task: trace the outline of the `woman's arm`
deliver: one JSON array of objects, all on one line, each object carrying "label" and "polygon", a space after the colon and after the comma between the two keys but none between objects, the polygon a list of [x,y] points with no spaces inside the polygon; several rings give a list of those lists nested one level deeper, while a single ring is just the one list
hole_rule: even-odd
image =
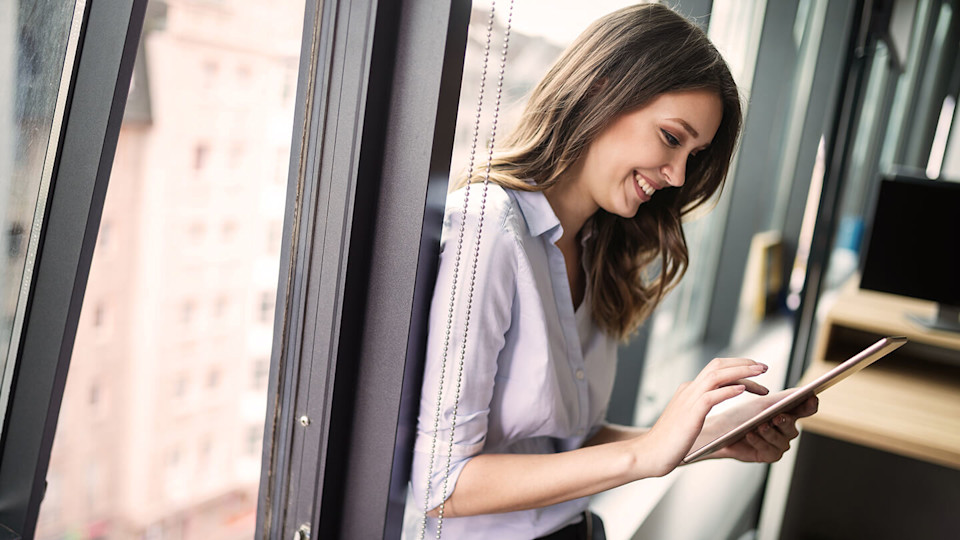
[{"label": "woman's arm", "polygon": [[640,436],[648,432],[649,428],[611,424],[604,424],[597,433],[583,444],[584,447],[599,445],[614,442],[630,440]]},{"label": "woman's arm", "polygon": [[[451,495],[444,504],[444,516],[449,517],[514,511],[541,507],[593,494],[643,478],[665,475],[674,469],[688,452],[703,428],[705,417],[714,405],[742,393],[746,387],[739,380],[763,373],[767,367],[747,359],[715,359],[691,382],[681,385],[656,424],[646,432],[635,432],[610,428],[603,430],[590,440],[591,446],[564,453],[541,455],[517,455],[485,454],[474,457],[466,463]],[[430,515],[438,516],[438,509],[434,509]]]}]

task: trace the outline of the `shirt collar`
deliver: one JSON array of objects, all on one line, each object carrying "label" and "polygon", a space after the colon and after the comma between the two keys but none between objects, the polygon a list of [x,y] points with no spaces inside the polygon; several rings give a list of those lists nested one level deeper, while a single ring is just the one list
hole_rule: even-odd
[{"label": "shirt collar", "polygon": [[562,228],[559,220],[542,191],[527,191],[515,190],[516,197],[519,207],[530,232],[531,236],[537,237],[547,232],[556,230],[550,236],[554,242],[562,236]]}]

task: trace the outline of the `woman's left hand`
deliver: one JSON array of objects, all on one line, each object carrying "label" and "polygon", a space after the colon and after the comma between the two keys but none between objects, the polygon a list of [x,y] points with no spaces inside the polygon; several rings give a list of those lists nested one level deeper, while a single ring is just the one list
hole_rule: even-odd
[{"label": "woman's left hand", "polygon": [[[740,440],[710,455],[711,458],[731,458],[747,462],[773,462],[779,460],[790,447],[790,441],[799,435],[795,420],[815,414],[818,408],[818,397],[812,396],[802,404],[791,410],[778,414],[770,421],[760,425]],[[791,389],[747,401],[724,412],[708,418],[702,434],[703,438],[693,447],[696,449],[750,418],[794,390]]]}]

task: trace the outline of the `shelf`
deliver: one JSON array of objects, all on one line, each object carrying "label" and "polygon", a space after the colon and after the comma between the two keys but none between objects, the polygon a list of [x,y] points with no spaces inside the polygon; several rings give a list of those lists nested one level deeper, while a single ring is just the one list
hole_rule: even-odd
[{"label": "shelf", "polygon": [[933,303],[862,290],[848,286],[827,313],[813,360],[801,382],[811,380],[883,336],[902,335],[911,340],[907,345],[820,395],[820,408],[817,414],[802,421],[803,429],[835,438],[960,470],[960,334],[927,330],[906,319],[907,314],[932,315],[936,309]]}]

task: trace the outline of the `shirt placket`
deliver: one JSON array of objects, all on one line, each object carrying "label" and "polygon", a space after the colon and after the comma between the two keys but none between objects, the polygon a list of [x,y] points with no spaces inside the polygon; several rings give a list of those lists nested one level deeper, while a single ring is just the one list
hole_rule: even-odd
[{"label": "shirt placket", "polygon": [[577,414],[576,431],[573,435],[580,437],[586,436],[589,428],[587,424],[589,420],[588,407],[588,383],[586,375],[586,370],[572,298],[564,259],[562,253],[555,243],[562,235],[562,228],[558,225],[555,230],[550,232],[547,246],[548,250],[551,269],[551,280],[558,312],[563,330],[563,336],[568,362],[577,392]]}]

